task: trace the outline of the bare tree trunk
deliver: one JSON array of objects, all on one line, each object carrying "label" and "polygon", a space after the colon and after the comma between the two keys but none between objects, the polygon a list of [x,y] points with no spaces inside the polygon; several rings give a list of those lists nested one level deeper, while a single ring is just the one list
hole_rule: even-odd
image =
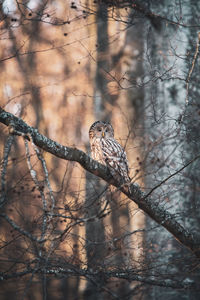
[{"label": "bare tree trunk", "polygon": [[[85,208],[86,210],[85,217],[94,217],[95,220],[86,224],[86,244],[87,262],[88,268],[96,270],[103,268],[106,253],[105,232],[103,218],[98,218],[106,200],[105,193],[101,194],[105,186],[101,181],[91,174],[87,174],[86,179],[86,195]],[[96,19],[97,49],[97,58],[94,97],[94,111],[95,119],[98,120],[106,117],[105,103],[107,99],[107,81],[105,77],[105,71],[108,67],[108,36],[107,29],[108,25],[107,20],[107,7],[104,5],[99,5],[97,11]],[[84,296],[84,300],[91,300],[95,299],[99,300],[103,300],[103,295],[100,291],[105,283],[99,278],[88,280]]]},{"label": "bare tree trunk", "polygon": [[[146,133],[146,147],[149,148],[146,161],[146,187],[150,188],[169,175],[173,170],[196,156],[199,151],[199,147],[198,143],[193,143],[199,133],[198,101],[199,87],[196,81],[190,83],[190,103],[186,109],[185,116],[182,109],[185,106],[186,92],[185,86],[182,81],[169,80],[176,72],[184,78],[186,73],[190,71],[192,59],[194,57],[195,47],[194,40],[197,40],[196,30],[191,27],[187,33],[188,29],[183,30],[178,35],[173,27],[169,27],[166,32],[164,25],[160,30],[160,35],[148,24],[146,39],[146,59],[144,63],[146,67],[146,73],[151,72],[156,79],[161,75],[161,80],[152,80],[149,86],[146,87],[145,101],[146,107],[146,119],[145,123]],[[158,198],[159,203],[163,203],[174,214],[181,215],[181,219],[184,225],[191,229],[194,233],[199,224],[198,217],[195,221],[195,213],[199,208],[195,199],[195,190],[198,189],[199,168],[194,165],[188,167],[185,179],[182,174],[178,179],[173,181],[173,187],[169,188],[169,184],[157,190],[157,193],[164,196]],[[152,258],[151,252],[157,251],[163,254],[159,258],[158,254],[155,264],[159,262],[163,264],[162,273],[170,272],[170,268],[166,269],[165,265],[170,265],[173,261],[173,270],[181,275],[185,267],[182,258],[186,254],[185,249],[181,249],[174,239],[173,241],[169,234],[161,229],[156,229],[156,231],[152,230],[146,235],[146,240],[147,244],[151,245],[146,253],[147,265]],[[146,299],[150,299],[161,298],[165,300],[174,299],[185,299],[185,294],[180,291],[170,291],[157,287],[153,287],[147,292]],[[175,54],[184,53],[183,47],[187,38],[187,34],[190,37],[188,41],[190,56],[190,62],[186,67],[183,60],[178,59],[175,66],[173,65],[174,59],[167,54],[176,47]],[[191,15],[195,16],[194,11],[198,11],[200,5],[187,2],[183,15],[196,6]],[[170,10],[164,1],[160,8],[160,14],[170,14]],[[147,218],[147,228],[152,228],[156,224],[151,220]],[[184,115],[183,120],[184,125],[177,122],[182,114]],[[192,291],[186,295],[192,299],[196,299]],[[171,75],[169,69],[173,66],[173,71]],[[196,96],[192,92],[194,85]],[[179,40],[178,45],[175,37],[177,36]],[[152,167],[154,170],[154,176],[152,176]],[[195,104],[192,99],[198,100]],[[156,266],[153,272],[157,273]],[[195,203],[195,210],[192,204]],[[154,241],[152,245],[150,241]]]}]

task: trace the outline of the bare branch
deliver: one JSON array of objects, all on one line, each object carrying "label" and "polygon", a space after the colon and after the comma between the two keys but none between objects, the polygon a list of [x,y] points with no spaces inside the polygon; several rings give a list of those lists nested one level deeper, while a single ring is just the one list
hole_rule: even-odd
[{"label": "bare branch", "polygon": [[43,210],[44,212],[43,217],[42,232],[41,239],[44,239],[46,233],[47,227],[47,217],[46,213],[47,209],[47,202],[44,194],[43,189],[41,189],[39,185],[39,181],[37,177],[37,172],[34,170],[32,165],[31,162],[29,148],[27,140],[25,140],[25,142],[26,154],[28,167],[30,171],[30,174],[35,185],[41,196],[42,201],[43,205]]},{"label": "bare branch", "polygon": [[157,185],[150,190],[151,191],[147,193],[144,198],[148,198],[153,192],[154,191],[169,180],[170,179],[181,172],[191,164],[195,161],[199,159],[200,159],[200,155],[198,155],[195,157],[187,163],[182,167],[173,173],[163,180]]},{"label": "bare branch", "polygon": [[101,0],[98,2],[102,2],[108,5],[108,7],[127,8],[133,9],[145,17],[151,22],[155,29],[159,31],[161,28],[162,22],[165,22],[172,25],[184,27],[195,27],[199,28],[199,24],[189,25],[185,23],[181,22],[181,16],[179,21],[178,22],[170,19],[165,16],[161,15],[158,14],[149,9],[139,1],[133,0],[135,1],[129,0],[124,1],[122,0]]},{"label": "bare branch", "polygon": [[188,248],[198,257],[200,257],[200,241],[199,237],[194,235],[183,227],[176,219],[176,216],[165,210],[163,206],[149,197],[146,198],[144,194],[139,187],[139,186],[133,183],[128,188],[126,185],[120,186],[112,177],[107,167],[102,165],[88,156],[83,151],[65,146],[61,145],[39,133],[37,129],[29,126],[21,119],[16,117],[0,108],[0,122],[8,126],[13,126],[13,135],[16,129],[18,133],[20,131],[25,138],[27,134],[31,136],[35,145],[56,156],[63,159],[78,162],[84,169],[97,176],[103,179],[107,182],[119,188],[119,190],[129,197],[133,201],[146,213],[159,224],[169,231],[178,241]]},{"label": "bare branch", "polygon": [[6,274],[0,273],[0,280],[7,280],[13,278],[17,278],[25,276],[25,275],[34,273],[37,274],[42,274],[58,276],[63,276],[63,277],[71,275],[72,276],[81,276],[89,278],[99,278],[99,276],[103,277],[106,280],[110,279],[110,278],[127,279],[131,282],[133,281],[137,281],[152,285],[170,288],[187,289],[198,289],[198,285],[194,281],[187,278],[185,280],[175,279],[174,280],[169,277],[162,279],[156,276],[150,274],[146,276],[136,274],[136,271],[131,269],[126,271],[122,270],[118,270],[108,271],[100,270],[94,271],[90,269],[80,268],[72,266],[66,267],[54,267],[42,268],[34,269],[30,268],[21,272],[18,272],[10,274]]},{"label": "bare branch", "polygon": [[15,230],[22,234],[23,235],[29,238],[30,240],[39,242],[40,243],[44,242],[44,240],[38,239],[38,238],[34,236],[30,233],[28,231],[24,230],[19,226],[11,219],[5,214],[3,213],[1,213],[0,216],[1,217],[5,219],[14,229]]}]

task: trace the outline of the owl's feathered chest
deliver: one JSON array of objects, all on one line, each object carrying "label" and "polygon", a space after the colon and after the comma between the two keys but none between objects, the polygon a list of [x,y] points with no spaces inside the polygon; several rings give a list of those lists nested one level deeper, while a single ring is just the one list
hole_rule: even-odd
[{"label": "owl's feathered chest", "polygon": [[108,157],[110,162],[112,158],[119,161],[125,159],[126,159],[126,154],[121,146],[116,140],[111,138],[107,139],[101,138],[96,138],[96,137],[91,141],[92,158],[104,164],[105,164],[109,163],[107,161]]},{"label": "owl's feathered chest", "polygon": [[102,149],[102,138],[100,138],[94,137],[91,142],[91,154],[93,159],[98,161],[99,162],[103,164],[105,164],[105,160],[104,155]]}]

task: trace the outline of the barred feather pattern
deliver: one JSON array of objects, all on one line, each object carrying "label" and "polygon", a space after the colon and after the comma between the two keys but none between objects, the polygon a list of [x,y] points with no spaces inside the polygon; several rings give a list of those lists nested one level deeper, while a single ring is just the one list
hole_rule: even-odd
[{"label": "barred feather pattern", "polygon": [[114,138],[114,131],[111,124],[106,122],[97,121],[90,127],[89,134],[90,139],[91,151],[92,158],[103,164],[108,166],[113,177],[119,182],[123,184],[124,183],[130,182],[128,162],[125,150],[123,148]]}]

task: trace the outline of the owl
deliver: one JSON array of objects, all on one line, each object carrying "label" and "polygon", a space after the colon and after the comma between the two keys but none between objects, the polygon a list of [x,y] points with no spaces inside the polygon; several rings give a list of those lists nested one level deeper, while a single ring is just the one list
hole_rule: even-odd
[{"label": "owl", "polygon": [[125,183],[130,182],[129,171],[127,157],[125,151],[121,145],[115,140],[114,135],[114,131],[112,126],[109,122],[97,121],[92,124],[89,130],[89,134],[91,151],[92,158],[102,164],[107,165],[113,177],[121,184]]}]

